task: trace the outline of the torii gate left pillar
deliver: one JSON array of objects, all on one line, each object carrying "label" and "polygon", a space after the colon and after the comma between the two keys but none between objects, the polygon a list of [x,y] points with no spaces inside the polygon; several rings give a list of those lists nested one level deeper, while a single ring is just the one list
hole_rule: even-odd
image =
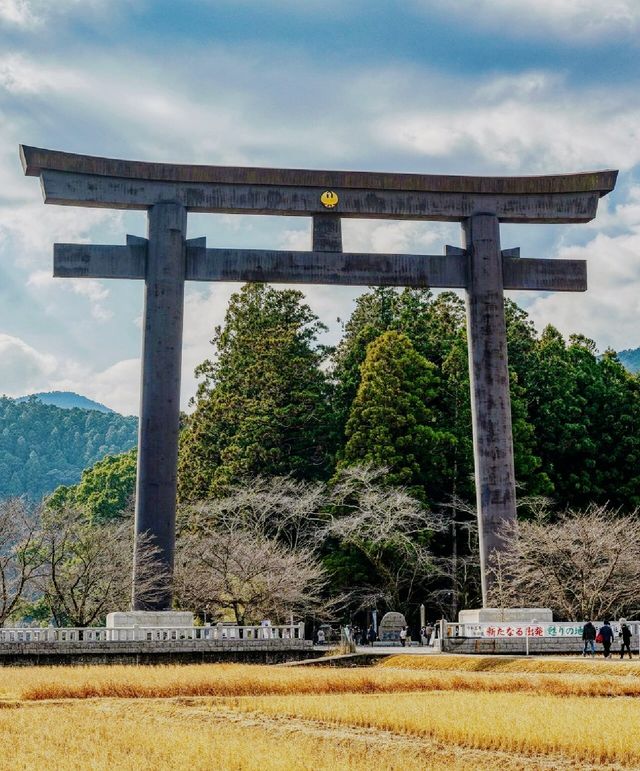
[{"label": "torii gate left pillar", "polygon": [[[542,177],[469,177],[153,164],[102,158],[20,147],[25,174],[40,177],[46,203],[147,210],[149,239],[127,237],[127,246],[54,245],[54,276],[144,279],[145,298],[136,512],[136,536],[149,535],[159,548],[168,575],[173,568],[184,281],[242,281],[459,288],[466,289],[476,485],[479,525],[483,604],[488,604],[493,554],[505,548],[501,527],[515,520],[515,486],[503,296],[503,289],[582,291],[586,290],[586,263],[576,260],[520,259],[518,250],[500,250],[499,223],[587,222],[595,216],[599,198],[614,188],[617,171]],[[313,217],[312,251],[285,251],[207,248],[204,239],[185,240],[187,211],[300,216]],[[463,224],[463,248],[448,247],[445,255],[370,254],[342,252],[340,220],[345,217],[453,221]],[[167,586],[149,605],[134,583],[133,609],[163,610],[171,607],[171,589]]]},{"label": "torii gate left pillar", "polygon": [[[139,433],[138,444],[135,522],[136,534],[151,533],[169,573],[173,568],[175,532],[182,345],[186,248],[187,211],[181,203],[158,203],[148,209],[148,254],[145,277]],[[171,608],[172,593],[170,585],[166,584],[154,599],[155,608]],[[147,601],[136,592],[139,583],[135,574],[137,565],[134,560],[134,586],[133,605],[135,610],[147,609]]]}]

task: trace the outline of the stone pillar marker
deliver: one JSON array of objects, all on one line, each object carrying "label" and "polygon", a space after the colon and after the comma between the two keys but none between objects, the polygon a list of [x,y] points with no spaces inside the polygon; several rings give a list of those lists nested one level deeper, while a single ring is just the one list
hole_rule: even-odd
[{"label": "stone pillar marker", "polygon": [[[145,280],[145,296],[135,533],[148,535],[158,547],[169,577],[173,568],[184,280],[430,287],[466,290],[474,448],[483,602],[486,609],[491,578],[491,554],[506,548],[500,529],[515,518],[515,487],[503,290],[558,291],[585,291],[587,286],[585,261],[519,257],[519,249],[500,250],[499,223],[585,223],[595,218],[599,199],[614,188],[617,171],[522,177],[486,177],[159,164],[97,157],[20,146],[24,174],[40,177],[45,203],[148,211],[148,239],[128,236],[125,245],[54,244],[54,276],[63,278],[132,279]],[[207,248],[205,239],[186,240],[187,211],[312,217],[313,225],[311,251]],[[462,223],[464,248],[447,247],[444,255],[345,253],[342,246],[341,218],[453,221]],[[134,610],[151,614],[171,608],[172,592],[169,584],[154,602],[146,603],[134,585]],[[543,609],[535,609],[538,620]]]}]

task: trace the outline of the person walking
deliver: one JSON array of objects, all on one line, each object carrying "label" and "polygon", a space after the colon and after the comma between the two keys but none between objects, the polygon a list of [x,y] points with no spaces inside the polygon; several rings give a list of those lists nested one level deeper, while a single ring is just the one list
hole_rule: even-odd
[{"label": "person walking", "polygon": [[403,626],[399,634],[401,646],[405,647],[406,643],[407,633],[407,627]]},{"label": "person walking", "polygon": [[373,646],[373,645],[376,640],[376,632],[374,628],[373,624],[371,624],[368,629],[367,633],[367,637],[369,644]]},{"label": "person walking", "polygon": [[630,646],[632,636],[632,632],[630,627],[626,624],[626,619],[620,619],[621,628],[618,636],[622,638],[620,655],[620,659],[624,659],[625,648],[627,651],[631,660],[632,656]]},{"label": "person walking", "polygon": [[433,625],[428,621],[425,630],[426,645],[433,645],[433,639],[434,629]]},{"label": "person walking", "polygon": [[590,652],[591,656],[595,658],[595,649],[596,629],[594,625],[591,621],[587,620],[586,621],[583,627],[582,637],[583,643],[583,658]]},{"label": "person walking", "polygon": [[598,634],[600,636],[604,651],[604,658],[610,658],[611,654],[611,646],[614,636],[613,631],[608,620],[605,620],[602,627],[600,627]]}]

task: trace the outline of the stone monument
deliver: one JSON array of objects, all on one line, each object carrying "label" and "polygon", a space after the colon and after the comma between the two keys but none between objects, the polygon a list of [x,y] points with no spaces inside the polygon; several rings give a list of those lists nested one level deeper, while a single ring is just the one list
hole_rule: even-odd
[{"label": "stone monument", "polygon": [[406,620],[403,614],[398,612],[387,612],[381,620],[378,631],[378,637],[381,642],[400,642],[400,631],[407,626]]},{"label": "stone monument", "polygon": [[[160,550],[168,574],[173,570],[184,284],[185,280],[403,286],[464,289],[466,293],[472,416],[483,601],[487,606],[492,553],[504,549],[502,526],[516,518],[509,382],[503,297],[504,290],[586,291],[586,262],[577,260],[520,258],[518,248],[501,249],[500,223],[586,223],[595,217],[599,199],[614,188],[617,171],[527,177],[485,177],[278,169],[148,163],[80,155],[23,146],[19,149],[25,174],[39,177],[46,204],[145,210],[148,218],[147,238],[127,236],[126,245],[54,244],[54,277],[140,280],[145,282],[140,413],[135,525],[137,534],[149,533]],[[186,239],[188,211],[312,217],[313,231],[311,251],[287,251],[207,248],[204,238]],[[341,218],[460,221],[463,247],[446,247],[444,255],[343,253],[341,233]],[[150,608],[133,591],[134,610],[163,610],[172,607],[170,586]]]}]

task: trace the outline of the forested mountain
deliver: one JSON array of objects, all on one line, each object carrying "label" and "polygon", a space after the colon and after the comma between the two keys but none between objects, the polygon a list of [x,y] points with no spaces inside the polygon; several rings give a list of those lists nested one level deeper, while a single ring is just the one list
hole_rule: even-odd
[{"label": "forested mountain", "polygon": [[25,495],[36,501],[60,485],[72,485],[79,481],[83,470],[108,454],[117,454],[131,449],[136,443],[138,418],[77,408],[66,409],[44,404],[33,396],[23,402],[0,396],[0,498]]},{"label": "forested mountain", "polygon": [[41,392],[21,397],[16,399],[17,402],[22,402],[31,398],[35,398],[44,404],[66,409],[81,408],[79,409],[94,410],[106,413],[112,413],[115,411],[102,404],[75,393],[66,391],[52,391],[50,392]]},{"label": "forested mountain", "polygon": [[618,357],[620,361],[630,372],[635,373],[640,372],[640,347],[635,349],[628,349],[618,352]]}]

